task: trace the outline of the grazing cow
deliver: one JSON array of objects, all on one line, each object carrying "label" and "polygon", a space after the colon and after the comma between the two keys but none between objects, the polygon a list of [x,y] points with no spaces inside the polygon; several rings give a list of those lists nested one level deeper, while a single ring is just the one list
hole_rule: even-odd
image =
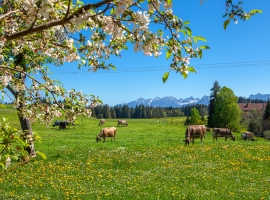
[{"label": "grazing cow", "polygon": [[201,139],[201,143],[202,143],[204,138],[205,138],[206,130],[206,126],[204,125],[191,125],[193,126],[188,126],[185,133],[185,138],[186,136],[185,141],[184,139],[186,145],[190,145],[189,144],[191,141],[194,145],[194,140],[195,138],[199,138]]},{"label": "grazing cow", "polygon": [[101,119],[99,123],[99,126],[105,124],[106,119],[105,121],[105,119]]},{"label": "grazing cow", "polygon": [[254,134],[251,132],[247,131],[241,135],[241,138],[244,140],[249,140],[254,141]]},{"label": "grazing cow", "polygon": [[118,120],[117,126],[118,126],[122,125],[127,127],[128,126],[128,122],[127,124],[126,120]]},{"label": "grazing cow", "polygon": [[111,142],[113,137],[115,141],[116,132],[116,128],[114,127],[110,127],[108,128],[103,128],[100,132],[100,133],[96,138],[96,142],[102,141],[101,140],[101,138],[103,138],[103,142],[107,141],[106,140],[106,137],[111,137]]},{"label": "grazing cow", "polygon": [[61,129],[66,130],[66,127],[68,123],[67,121],[60,121],[59,126],[60,131]]},{"label": "grazing cow", "polygon": [[227,128],[215,128],[212,130],[213,136],[213,142],[215,138],[217,142],[217,138],[220,137],[225,137],[225,141],[227,141],[227,138],[231,138],[234,142],[235,140],[235,136],[233,135],[231,130]]}]

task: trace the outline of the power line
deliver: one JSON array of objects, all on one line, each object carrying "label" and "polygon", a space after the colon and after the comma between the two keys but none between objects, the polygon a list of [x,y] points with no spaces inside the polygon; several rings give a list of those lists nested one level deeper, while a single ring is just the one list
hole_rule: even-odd
[{"label": "power line", "polygon": [[[270,66],[270,60],[265,60],[267,61],[250,61],[246,62],[220,63],[200,64],[194,65],[194,66],[198,71],[198,69],[202,70],[213,69],[217,69],[236,68],[257,67],[262,67],[266,66],[266,67]],[[160,71],[167,71],[169,68],[169,66],[150,66],[130,67],[128,66],[124,68],[117,68],[117,70],[99,70],[98,73],[129,73],[139,72]],[[82,75],[83,74],[88,74],[95,73],[97,72],[89,71],[87,66],[84,68],[78,69],[59,69],[53,70],[53,74],[51,75],[59,75],[74,74],[78,74]]]}]

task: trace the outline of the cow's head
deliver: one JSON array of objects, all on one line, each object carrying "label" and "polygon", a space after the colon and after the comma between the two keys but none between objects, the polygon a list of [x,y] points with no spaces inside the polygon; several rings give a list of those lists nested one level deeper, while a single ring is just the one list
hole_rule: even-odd
[{"label": "cow's head", "polygon": [[182,141],[186,142],[185,143],[185,145],[189,145],[190,141],[190,139],[188,138]]},{"label": "cow's head", "polygon": [[98,135],[96,138],[96,142],[97,142],[101,141],[101,137]]},{"label": "cow's head", "polygon": [[231,138],[234,142],[235,140],[235,136],[233,134]]}]

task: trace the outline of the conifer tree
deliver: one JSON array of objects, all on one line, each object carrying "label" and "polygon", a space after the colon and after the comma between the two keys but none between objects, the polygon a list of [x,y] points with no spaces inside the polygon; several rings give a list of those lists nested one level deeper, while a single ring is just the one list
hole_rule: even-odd
[{"label": "conifer tree", "polygon": [[263,116],[263,127],[264,131],[266,131],[270,129],[270,100],[268,99],[267,103]]},{"label": "conifer tree", "polygon": [[268,99],[266,107],[264,112],[263,119],[265,120],[269,120],[270,118],[270,100]]},{"label": "conifer tree", "polygon": [[219,85],[218,81],[215,81],[213,85],[213,86],[210,91],[213,92],[210,95],[209,107],[208,124],[207,126],[210,127],[214,127],[216,126],[214,122],[213,115],[214,117],[214,105],[216,98],[217,95],[220,90],[221,86]]}]

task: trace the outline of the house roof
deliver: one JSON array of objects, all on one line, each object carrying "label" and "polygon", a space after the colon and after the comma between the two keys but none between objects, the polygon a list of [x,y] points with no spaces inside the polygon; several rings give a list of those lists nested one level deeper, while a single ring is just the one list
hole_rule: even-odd
[{"label": "house roof", "polygon": [[250,111],[255,109],[255,110],[259,111],[263,111],[265,108],[267,103],[238,103],[239,107],[242,111]]}]

